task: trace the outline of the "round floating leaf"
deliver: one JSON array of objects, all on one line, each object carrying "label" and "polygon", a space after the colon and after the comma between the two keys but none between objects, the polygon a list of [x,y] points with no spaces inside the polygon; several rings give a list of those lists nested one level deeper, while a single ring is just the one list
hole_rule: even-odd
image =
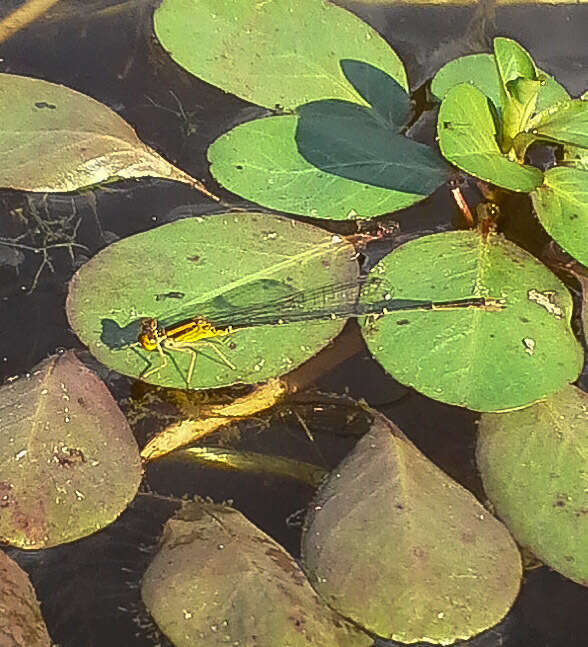
[{"label": "round floating leaf", "polygon": [[[28,576],[16,563],[0,551],[0,635],[2,639],[1,646],[6,647],[51,647],[52,643],[42,617],[39,603]],[[0,509],[2,504],[0,498]]]},{"label": "round floating leaf", "polygon": [[[357,297],[359,271],[354,248],[350,243],[319,228],[268,214],[236,212],[195,219],[184,219],[120,241],[103,250],[75,274],[70,284],[67,306],[69,321],[80,338],[97,358],[112,369],[163,386],[179,388],[211,388],[238,383],[256,383],[288,372],[314,355],[340,332],[345,320],[308,321],[285,326],[261,325],[241,329],[223,338],[196,343],[195,350],[166,350],[166,366],[156,351],[147,352],[137,344],[141,319],[155,317],[163,327],[197,316],[207,316],[219,327],[233,324],[231,312],[279,301],[303,289],[349,283],[349,299]],[[195,369],[188,385],[188,374],[193,358]],[[318,296],[317,308],[329,308]],[[280,318],[280,306],[274,306],[276,317]]]},{"label": "round floating leaf", "polygon": [[352,60],[366,63],[386,73],[407,89],[406,75],[401,61],[379,34],[350,12],[322,0],[273,0],[269,2],[244,0],[164,0],[154,15],[155,34],[165,49],[177,63],[196,76],[246,100],[270,108],[291,108],[315,100],[336,98],[360,103],[364,101],[341,69],[341,60]]},{"label": "round floating leaf", "polygon": [[[443,179],[444,168],[437,164],[436,179],[426,186],[427,172],[432,169],[419,168],[424,177],[421,186],[414,181],[415,173],[406,181],[412,185],[403,184],[407,175],[404,169],[399,177],[391,173],[387,176],[388,188],[356,181],[335,172],[347,162],[339,156],[335,167],[319,168],[302,156],[296,141],[298,122],[298,116],[290,115],[260,119],[240,125],[218,138],[208,149],[208,158],[211,163],[211,173],[225,187],[237,194],[270,208],[311,217],[337,219],[366,218],[408,207],[427,196]],[[367,147],[363,149],[365,160],[371,158],[372,169],[376,165],[379,173],[388,172],[389,162],[384,158],[375,159]],[[389,131],[386,136],[390,158],[396,155],[391,141],[399,140],[415,147],[423,146]],[[342,135],[350,135],[355,146],[364,146],[350,131],[344,130]],[[350,171],[361,172],[357,158]],[[312,127],[306,122],[307,133]]]},{"label": "round floating leaf", "polygon": [[518,592],[521,574],[520,555],[506,528],[486,511],[469,492],[453,481],[420,453],[389,421],[379,416],[373,427],[323,485],[310,508],[302,540],[304,569],[313,585],[329,605],[364,628],[381,636],[406,643],[421,641],[449,645],[459,639],[466,639],[499,622],[511,606]]},{"label": "round floating leaf", "polygon": [[588,586],[588,552],[586,542],[588,535],[588,425],[588,395],[576,387],[568,386],[557,394],[522,410],[501,414],[484,414],[480,420],[477,459],[485,490],[497,513],[505,522],[519,543],[527,547],[549,566],[576,582]]},{"label": "round floating leaf", "polygon": [[135,132],[124,120],[108,107],[89,97],[63,86],[37,79],[0,73],[0,154],[3,160],[0,170],[0,187],[39,192],[71,192],[90,186],[123,178],[158,177],[186,183],[210,195],[198,181],[176,168],[139,140]]},{"label": "round floating leaf", "polygon": [[43,361],[29,376],[3,386],[0,391],[0,541],[25,549],[45,548],[78,539],[97,531],[114,521],[136,494],[142,475],[139,451],[127,422],[108,390],[97,376],[80,363],[72,352]]},{"label": "round floating leaf", "polygon": [[[451,88],[463,83],[468,83],[478,89],[491,100],[498,112],[501,107],[500,82],[494,56],[490,54],[474,54],[455,59],[449,62],[438,71],[433,80],[431,88],[434,95],[440,100],[444,99]],[[559,102],[569,99],[569,95],[563,86],[562,86],[550,76],[539,70],[538,77],[545,81],[539,91],[536,108],[539,112]]]},{"label": "round floating leaf", "polygon": [[549,234],[559,245],[583,264],[588,266],[588,170],[560,167],[555,167],[546,171],[543,185],[531,193],[534,208],[541,223]]},{"label": "round floating leaf", "polygon": [[473,307],[429,311],[393,312],[376,320],[364,322],[364,335],[371,353],[392,376],[434,399],[480,411],[495,411],[520,407],[552,394],[576,378],[582,367],[583,353],[570,328],[572,301],[569,292],[559,279],[527,252],[498,235],[483,237],[472,230],[427,236],[403,245],[381,260],[375,270],[379,276],[387,276],[394,287],[393,298],[444,301],[482,296],[504,300],[504,308],[496,311]]},{"label": "round floating leaf", "polygon": [[294,560],[280,545],[252,524],[236,510],[212,504],[189,503],[166,524],[163,543],[142,580],[142,598],[161,630],[177,647],[241,645],[304,647],[366,647],[374,642],[370,637],[359,632],[320,601]]},{"label": "round floating leaf", "polygon": [[441,152],[448,160],[459,168],[483,180],[514,191],[530,192],[541,184],[543,175],[539,169],[510,160],[502,152],[497,142],[497,130],[488,98],[472,85],[465,83],[450,89],[442,103],[439,114],[437,128]]}]

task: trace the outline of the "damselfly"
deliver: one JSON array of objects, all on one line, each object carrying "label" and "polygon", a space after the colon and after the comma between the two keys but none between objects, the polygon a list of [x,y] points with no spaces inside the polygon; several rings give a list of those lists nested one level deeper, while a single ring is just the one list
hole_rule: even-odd
[{"label": "damselfly", "polygon": [[[188,353],[191,357],[186,379],[187,387],[191,382],[198,348],[211,348],[232,371],[237,369],[220,348],[229,337],[242,329],[257,326],[276,326],[311,321],[342,319],[371,315],[380,316],[393,312],[412,310],[452,310],[458,308],[474,308],[486,311],[495,311],[504,309],[504,300],[490,297],[473,297],[444,301],[404,299],[394,299],[391,292],[385,290],[381,281],[372,277],[365,277],[359,280],[305,290],[295,290],[284,296],[264,301],[251,301],[241,306],[232,304],[223,297],[218,297],[211,302],[200,304],[197,315],[160,327],[156,318],[146,318],[141,321],[138,343],[146,351],[157,351],[161,359],[160,366],[150,368],[141,375],[145,378],[167,366],[166,351],[179,351]],[[366,285],[379,293],[374,300],[359,299],[360,289]]]}]

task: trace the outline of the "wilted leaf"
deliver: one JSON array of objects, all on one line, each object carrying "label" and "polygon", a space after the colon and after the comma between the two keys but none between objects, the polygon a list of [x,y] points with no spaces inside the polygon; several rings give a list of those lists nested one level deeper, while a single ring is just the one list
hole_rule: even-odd
[{"label": "wilted leaf", "polygon": [[[51,647],[51,641],[42,617],[38,600],[27,574],[12,560],[0,550],[0,646],[5,647]],[[0,497],[0,509],[3,501]]]},{"label": "wilted leaf", "polygon": [[155,34],[172,58],[192,74],[248,101],[270,108],[292,108],[315,100],[336,98],[361,103],[363,99],[341,70],[341,61],[349,59],[366,63],[383,71],[407,88],[406,74],[399,58],[377,32],[350,12],[322,0],[273,0],[269,2],[248,0],[164,0],[154,15]]},{"label": "wilted leaf", "polygon": [[97,531],[116,519],[136,493],[142,474],[138,449],[127,422],[107,389],[97,377],[77,360],[72,351],[60,356],[54,356],[43,362],[26,377],[5,385],[0,390],[0,541],[22,548],[31,549],[45,548],[77,539]]},{"label": "wilted leaf", "polygon": [[551,567],[576,582],[588,586],[588,424],[588,396],[575,386],[569,386],[549,398],[524,409],[503,414],[484,414],[480,420],[477,459],[485,490],[497,513],[504,521],[520,544],[529,548],[534,554]]},{"label": "wilted leaf", "polygon": [[545,172],[544,183],[530,194],[538,218],[543,226],[553,239],[565,250],[588,267],[588,170],[577,168],[554,167]]},{"label": "wilted leaf", "polygon": [[66,87],[36,79],[8,74],[0,74],[0,160],[0,187],[39,192],[71,192],[86,187],[125,178],[158,177],[185,183],[214,198],[201,183],[172,165],[139,140],[135,132],[124,120],[108,107],[89,97]]},{"label": "wilted leaf", "polygon": [[[288,372],[315,354],[335,337],[343,327],[344,320],[308,321],[285,326],[271,325],[247,326],[249,319],[240,322],[244,327],[226,338],[227,343],[216,347],[225,358],[209,345],[200,343],[192,381],[186,384],[193,353],[168,350],[167,366],[163,367],[159,353],[144,351],[137,343],[140,322],[143,317],[156,317],[163,327],[196,316],[206,316],[218,327],[235,325],[234,313],[262,304],[268,306],[301,290],[336,284],[357,283],[348,290],[348,299],[357,297],[359,269],[353,246],[343,239],[316,227],[269,214],[236,212],[195,219],[185,219],[124,239],[103,250],[75,274],[70,284],[67,306],[69,321],[80,338],[100,361],[118,372],[138,377],[155,367],[145,380],[159,385],[178,388],[212,388],[239,382],[254,383]],[[317,299],[316,308],[328,308],[328,301]],[[274,316],[279,319],[282,310],[274,305]],[[137,268],[150,268],[147,273]]]},{"label": "wilted leaf", "polygon": [[293,558],[277,543],[254,526],[236,510],[212,504],[190,503],[174,518],[167,522],[161,547],[143,578],[141,594],[144,602],[162,631],[178,647],[241,645],[261,647],[356,647],[372,645],[372,638],[361,633],[320,602]]},{"label": "wilted leaf", "polygon": [[543,174],[539,169],[510,160],[504,155],[497,142],[498,133],[490,107],[489,99],[476,88],[464,82],[448,91],[442,103],[439,114],[437,128],[441,152],[448,160],[459,168],[483,180],[514,191],[530,192],[542,183]]},{"label": "wilted leaf", "polygon": [[329,605],[361,626],[381,636],[406,643],[425,641],[438,644],[447,644],[470,637],[497,623],[508,611],[518,592],[521,574],[520,556],[506,528],[489,514],[472,496],[429,461],[388,421],[380,416],[370,432],[360,440],[353,451],[341,464],[321,488],[310,510],[302,540],[304,569],[313,585]]},{"label": "wilted leaf", "polygon": [[435,399],[480,411],[494,411],[520,407],[552,394],[577,377],[583,362],[583,352],[570,327],[572,299],[565,285],[539,261],[522,249],[498,235],[481,236],[477,232],[461,231],[432,235],[404,244],[379,262],[374,271],[376,275],[389,277],[394,299],[417,299],[435,301],[451,301],[481,296],[504,300],[504,309],[458,308],[397,312],[364,323],[363,333],[371,353],[394,378]]}]

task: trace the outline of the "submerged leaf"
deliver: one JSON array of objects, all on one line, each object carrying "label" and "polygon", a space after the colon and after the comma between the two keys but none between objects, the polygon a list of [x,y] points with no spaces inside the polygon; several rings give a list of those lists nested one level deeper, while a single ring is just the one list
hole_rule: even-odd
[{"label": "submerged leaf", "polygon": [[374,425],[322,486],[310,509],[302,540],[304,569],[319,594],[335,609],[361,626],[383,637],[407,643],[422,641],[449,645],[459,639],[466,639],[499,622],[511,606],[518,592],[521,574],[520,555],[506,528],[486,511],[473,496],[426,459],[391,422],[380,416]]},{"label": "submerged leaf", "polygon": [[139,140],[134,130],[118,115],[108,107],[87,96],[63,86],[36,79],[8,74],[0,74],[0,119],[2,126],[0,133],[0,187],[38,192],[69,192],[122,178],[156,177],[183,182],[217,200],[200,182],[172,165]]},{"label": "submerged leaf", "polygon": [[294,559],[278,544],[234,509],[208,503],[189,503],[166,524],[162,546],[143,577],[141,593],[144,603],[163,632],[178,647],[240,645],[254,645],[258,647],[366,647],[373,643],[372,639],[353,627],[319,600]]},{"label": "submerged leaf", "polygon": [[43,361],[30,375],[3,386],[0,393],[0,541],[25,549],[45,548],[72,541],[93,533],[114,521],[134,496],[141,480],[142,472],[138,449],[127,422],[107,389],[97,376],[80,363],[72,352]]},{"label": "submerged leaf", "polygon": [[154,15],[154,32],[165,49],[176,62],[194,75],[246,100],[272,109],[277,106],[288,109],[316,100],[334,98],[363,103],[360,93],[347,79],[341,68],[341,62],[349,59],[378,68],[407,88],[406,74],[399,58],[379,34],[353,14],[324,0],[274,0],[267,2],[252,0],[164,0]]},{"label": "submerged leaf", "polygon": [[588,553],[586,541],[588,533],[588,396],[575,386],[569,386],[558,393],[525,409],[504,414],[484,414],[480,420],[477,450],[477,460],[485,490],[497,513],[504,521],[520,544],[528,548],[541,560],[565,576],[588,587]]}]

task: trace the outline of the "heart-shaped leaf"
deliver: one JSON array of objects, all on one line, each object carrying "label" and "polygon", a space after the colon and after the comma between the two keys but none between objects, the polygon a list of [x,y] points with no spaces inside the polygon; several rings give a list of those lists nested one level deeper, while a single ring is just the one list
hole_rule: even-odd
[{"label": "heart-shaped leaf", "polygon": [[588,470],[588,395],[576,387],[569,386],[549,398],[524,409],[503,414],[484,414],[480,420],[477,450],[477,460],[485,490],[497,513],[505,522],[519,543],[527,547],[544,562],[564,575],[588,587],[588,552],[586,548],[588,533],[588,492],[586,485]]},{"label": "heart-shaped leaf", "polygon": [[[335,219],[367,218],[405,208],[426,197],[445,177],[446,169],[430,149],[366,120],[353,122],[360,130],[348,130],[349,123],[345,124],[345,131],[330,129],[321,135],[320,147],[316,152],[324,162],[328,153],[324,145],[336,143],[338,156],[332,164],[324,164],[314,156],[314,160],[326,167],[315,166],[302,155],[296,139],[302,137],[303,152],[312,158],[312,136],[330,120],[328,114],[315,123],[311,117],[317,117],[306,112],[303,132],[299,133],[299,118],[293,115],[264,118],[240,125],[218,138],[208,149],[211,172],[222,185],[237,194],[270,208],[311,217]],[[363,182],[370,177],[366,169],[376,172],[382,179],[379,186]],[[370,143],[377,142],[377,151],[373,153],[359,134],[370,134]],[[400,142],[403,151],[409,148],[415,159],[401,155],[394,147],[395,142]],[[353,152],[352,160],[343,159],[342,152]],[[345,140],[337,144],[332,135],[344,136]],[[416,158],[424,149],[421,159],[427,157],[425,165]],[[393,168],[400,171],[398,175],[389,171]],[[398,166],[404,162],[409,170]],[[337,121],[340,127],[346,120]]]},{"label": "heart-shaped leaf", "polygon": [[0,154],[3,160],[0,169],[0,187],[38,192],[69,192],[122,178],[157,177],[178,181],[189,185],[217,200],[200,182],[172,165],[139,140],[134,130],[110,108],[87,96],[63,86],[36,79],[8,74],[0,74]]},{"label": "heart-shaped leaf", "polygon": [[577,168],[554,167],[546,171],[544,182],[541,186],[531,193],[534,208],[541,223],[548,233],[559,245],[583,264],[588,266],[588,170]]},{"label": "heart-shaped leaf", "polygon": [[309,511],[302,539],[303,566],[312,584],[329,605],[364,628],[381,636],[405,643],[423,641],[444,645],[473,636],[500,621],[512,604],[518,592],[521,574],[520,555],[506,528],[486,511],[469,492],[453,481],[418,451],[394,425],[378,415],[373,426],[321,487]]},{"label": "heart-shaped leaf", "polygon": [[347,79],[341,67],[341,62],[348,59],[366,63],[381,70],[407,88],[406,74],[399,58],[377,32],[350,12],[322,0],[273,0],[269,2],[250,0],[164,0],[154,14],[155,34],[173,60],[194,75],[246,100],[272,109],[278,106],[288,109],[316,100],[336,98],[364,104],[360,94]]},{"label": "heart-shaped leaf", "polygon": [[445,301],[481,296],[504,300],[503,309],[495,311],[478,307],[457,307],[431,311],[395,312],[363,323],[363,332],[371,353],[395,379],[435,399],[480,411],[494,411],[520,407],[552,394],[577,377],[583,364],[583,352],[570,327],[572,308],[571,296],[562,282],[534,257],[499,235],[482,236],[471,230],[426,236],[401,246],[379,262],[374,271],[379,276],[389,277],[395,299],[413,299]]},{"label": "heart-shaped leaf", "polygon": [[136,494],[142,475],[139,451],[127,422],[108,390],[97,376],[80,363],[71,351],[44,361],[26,377],[2,386],[0,393],[0,541],[25,549],[45,548],[72,541],[97,531],[114,521]]},{"label": "heart-shaped leaf", "polygon": [[542,183],[543,174],[539,169],[519,163],[506,157],[499,146],[497,138],[499,134],[489,104],[489,99],[476,88],[465,83],[454,87],[447,93],[440,109],[437,127],[441,152],[448,160],[459,168],[483,180],[514,191],[530,192]]}]

